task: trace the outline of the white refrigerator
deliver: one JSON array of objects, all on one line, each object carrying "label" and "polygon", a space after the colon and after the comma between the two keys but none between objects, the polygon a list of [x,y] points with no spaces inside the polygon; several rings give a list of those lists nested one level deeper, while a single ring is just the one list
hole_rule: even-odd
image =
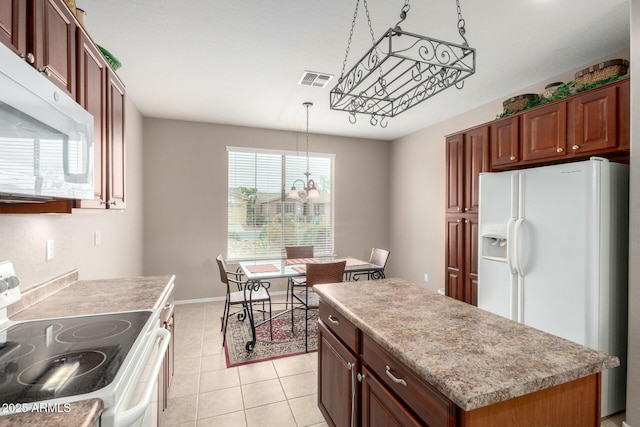
[{"label": "white refrigerator", "polygon": [[628,166],[593,157],[587,161],[494,173],[481,173],[480,178],[478,287],[478,307],[575,342],[620,357],[621,367],[604,371],[602,379],[602,417],[625,409],[627,320],[628,216]]}]

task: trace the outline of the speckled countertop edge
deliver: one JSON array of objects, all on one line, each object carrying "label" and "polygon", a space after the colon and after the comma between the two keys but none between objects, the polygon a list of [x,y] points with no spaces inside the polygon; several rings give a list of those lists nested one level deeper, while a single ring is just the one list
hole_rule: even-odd
[{"label": "speckled countertop edge", "polygon": [[325,302],[340,312],[357,327],[464,410],[468,411],[581,378],[619,365],[618,358],[574,343],[529,327],[433,292],[401,279],[391,278],[379,281],[318,285],[314,288]]},{"label": "speckled countertop edge", "polygon": [[28,412],[4,416],[0,416],[0,427],[19,427],[30,426],[65,427],[92,427],[101,416],[103,409],[103,404],[102,400],[94,398],[70,403],[68,405],[62,405],[53,409],[49,408],[47,411],[35,412]]}]

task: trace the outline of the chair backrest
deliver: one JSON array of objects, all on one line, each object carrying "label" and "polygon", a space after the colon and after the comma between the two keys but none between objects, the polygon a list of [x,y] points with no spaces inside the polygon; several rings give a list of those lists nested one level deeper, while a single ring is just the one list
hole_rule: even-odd
[{"label": "chair backrest", "polygon": [[334,283],[342,282],[344,279],[344,272],[346,264],[346,261],[337,261],[339,262],[320,263],[306,264],[306,286],[312,286],[317,284]]},{"label": "chair backrest", "polygon": [[386,265],[390,252],[386,250],[378,248],[372,248],[372,250],[369,262],[375,265],[380,266],[384,269]]},{"label": "chair backrest", "polygon": [[223,259],[222,255],[218,255],[216,259],[219,269],[221,282],[228,285],[228,279],[226,267],[224,259]]},{"label": "chair backrest", "polygon": [[287,259],[306,258],[314,258],[314,246],[285,246],[286,256]]}]

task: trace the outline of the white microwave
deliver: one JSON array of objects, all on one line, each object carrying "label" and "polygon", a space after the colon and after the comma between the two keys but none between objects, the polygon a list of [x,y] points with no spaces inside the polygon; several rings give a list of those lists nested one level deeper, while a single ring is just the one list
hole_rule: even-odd
[{"label": "white microwave", "polygon": [[53,198],[94,199],[94,188],[93,117],[68,95],[0,42],[0,203],[45,201]]}]

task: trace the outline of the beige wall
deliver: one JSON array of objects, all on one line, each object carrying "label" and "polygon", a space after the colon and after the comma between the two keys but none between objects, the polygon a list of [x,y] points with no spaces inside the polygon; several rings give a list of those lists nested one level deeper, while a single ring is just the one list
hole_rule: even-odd
[{"label": "beige wall", "polygon": [[[144,119],[145,240],[144,271],[147,275],[171,273],[176,275],[176,299],[187,300],[224,296],[224,290],[220,283],[215,258],[219,253],[226,257],[227,185],[227,146],[232,146],[295,150],[297,135],[302,144],[305,136],[290,132],[160,119]],[[372,246],[388,247],[389,201],[389,142],[311,134],[310,139],[310,152],[335,153],[335,250],[337,254],[368,258]],[[280,284],[275,284],[276,291],[284,289]]]},{"label": "beige wall", "polygon": [[[142,233],[143,212],[142,197],[142,117],[133,103],[127,99],[126,109],[127,201],[127,209],[123,211],[99,211],[77,210],[71,215],[0,215],[0,259],[12,260],[17,274],[20,278],[22,291],[73,269],[79,269],[81,279],[113,278],[141,275],[143,246]],[[48,239],[55,240],[55,259],[45,263],[45,244]],[[94,231],[100,231],[103,243],[99,246],[93,246]]]},{"label": "beige wall", "polygon": [[627,388],[627,411],[626,415],[627,423],[632,427],[640,427],[640,284],[640,265],[638,261],[640,257],[640,116],[640,92],[636,89],[640,81],[640,42],[640,0],[631,0],[631,73],[632,77],[631,86],[631,140],[632,150],[630,170],[630,256],[629,297],[629,323],[628,334],[629,338]]}]

